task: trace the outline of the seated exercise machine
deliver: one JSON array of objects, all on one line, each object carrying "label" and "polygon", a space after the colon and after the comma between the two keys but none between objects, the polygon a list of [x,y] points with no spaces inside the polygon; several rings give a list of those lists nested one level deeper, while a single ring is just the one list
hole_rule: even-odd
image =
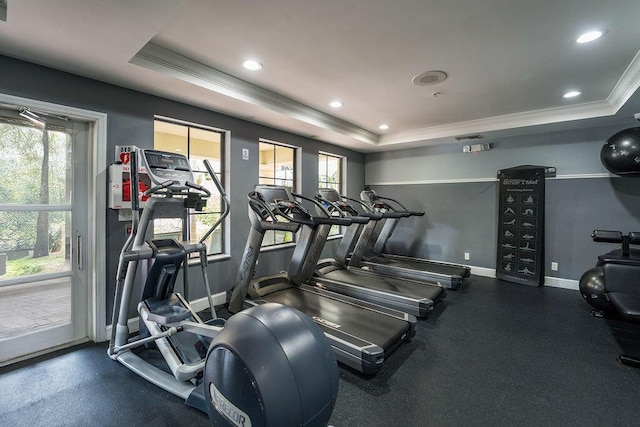
[{"label": "seated exercise machine", "polygon": [[251,227],[237,279],[229,303],[229,311],[238,312],[246,305],[256,306],[271,302],[275,302],[295,308],[311,317],[321,328],[330,342],[338,361],[363,373],[371,374],[380,369],[385,358],[403,342],[411,339],[415,334],[416,318],[411,315],[330,291],[321,286],[312,286],[301,281],[291,271],[254,278],[253,276],[265,233],[269,230],[287,231],[292,233],[301,232],[292,256],[292,264],[303,261],[307,258],[318,260],[322,247],[310,247],[312,237],[320,225],[350,225],[354,220],[347,218],[335,218],[326,210],[313,217],[302,204],[301,199],[316,206],[320,204],[312,198],[292,194],[287,188],[279,186],[259,185],[248,196]]},{"label": "seated exercise machine", "polygon": [[[595,267],[585,272],[580,279],[579,286],[583,299],[596,309],[591,314],[597,317],[602,317],[636,323],[640,321],[640,249],[632,248],[631,245],[640,245],[640,232],[631,232],[627,234],[617,231],[595,230],[592,234],[592,238],[595,242],[620,243],[621,248],[599,256]],[[639,337],[637,328],[622,327],[618,324],[615,329],[618,341],[626,345],[618,360],[622,363],[640,368],[640,346],[637,341]]]},{"label": "seated exercise machine", "polygon": [[[208,175],[207,180],[212,180],[221,195],[221,216],[200,240],[194,243],[186,239],[186,226],[190,210],[201,210],[212,193],[206,188],[194,183],[194,176],[188,158],[178,153],[134,149],[131,155],[132,195],[132,232],[120,253],[108,355],[148,381],[185,400],[186,404],[208,413],[212,425],[285,425],[289,426],[326,425],[333,409],[337,395],[338,383],[337,364],[329,343],[322,332],[310,318],[296,310],[277,304],[267,304],[249,309],[233,316],[227,321],[216,317],[207,276],[207,252],[205,240],[229,213],[229,202],[208,161],[204,162]],[[188,260],[190,253],[199,256],[199,265],[214,319],[205,323],[192,308],[186,295],[188,288]],[[182,220],[183,239],[153,239],[153,220],[158,218],[178,218]],[[128,325],[131,304],[138,277],[146,278],[137,308],[140,321],[139,335],[131,337]],[[140,217],[138,162],[145,168],[152,186],[143,193],[149,197]],[[183,273],[184,297],[173,290],[181,269]],[[145,358],[145,353],[155,350],[155,346],[163,358]],[[152,264],[149,269],[140,268],[144,262]]]},{"label": "seated exercise machine", "polygon": [[373,223],[367,226],[376,229],[369,231],[371,238],[369,246],[357,246],[351,255],[349,265],[354,267],[367,268],[379,273],[432,282],[436,282],[448,289],[456,289],[462,284],[464,279],[470,276],[470,268],[466,266],[432,261],[420,258],[390,254],[384,252],[385,245],[397,226],[400,219],[412,216],[424,216],[424,211],[409,211],[399,202],[393,199],[379,196],[372,190],[363,190],[361,194],[361,199],[373,212],[394,213],[398,215],[386,216],[379,224]]},{"label": "seated exercise machine", "polygon": [[[371,231],[378,220],[398,214],[392,213],[375,213],[357,210],[334,189],[320,189],[316,197],[322,208],[327,208],[331,214],[344,215],[348,218],[356,219],[363,218],[364,221],[355,222],[347,228],[334,258],[320,260],[308,257],[302,262],[294,258],[291,267],[294,277],[329,290],[412,314],[418,317],[426,317],[431,311],[434,305],[447,295],[445,289],[439,284],[382,274],[365,268],[356,268],[348,265],[347,259],[352,250],[356,252],[368,243]],[[330,230],[330,225],[320,225],[311,239],[310,244],[315,254],[321,252],[327,240]]]}]

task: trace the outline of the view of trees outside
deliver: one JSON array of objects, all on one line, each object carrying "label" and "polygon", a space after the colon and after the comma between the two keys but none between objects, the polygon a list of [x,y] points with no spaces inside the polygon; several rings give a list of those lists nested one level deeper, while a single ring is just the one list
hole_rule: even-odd
[{"label": "view of trees outside", "polygon": [[342,157],[335,156],[319,153],[319,176],[318,178],[319,188],[331,188],[335,189],[342,194],[341,184],[342,185],[341,173],[342,165]]},{"label": "view of trees outside", "polygon": [[[274,185],[287,187],[291,191],[295,192],[295,148],[264,141],[259,142],[259,184]],[[269,230],[265,232],[262,245],[264,247],[294,242],[294,236],[291,232]]]},{"label": "view of trees outside", "polygon": [[[318,188],[332,188],[336,190],[340,193],[342,193],[342,183],[343,181],[341,176],[342,166],[342,157],[319,153],[319,161],[318,168],[319,172],[318,183]],[[335,225],[330,228],[329,236],[341,234],[341,227],[336,225]]]},{"label": "view of trees outside", "polygon": [[[154,148],[158,150],[181,153],[187,156],[194,174],[195,183],[205,187],[213,194],[207,201],[206,207],[200,212],[190,209],[188,217],[187,239],[192,242],[198,242],[221,215],[221,199],[217,189],[208,174],[203,161],[208,159],[218,178],[222,183],[222,132],[190,126],[157,119],[154,125]],[[155,219],[154,224],[154,233],[156,237],[165,236],[182,240],[182,220],[166,219]],[[220,224],[206,241],[209,255],[223,253],[223,228]]]},{"label": "view of trees outside", "polygon": [[71,136],[64,132],[41,129],[24,125],[0,122],[0,150],[3,154],[0,158],[0,274],[0,279],[68,270],[70,265],[66,240],[70,231],[70,212],[32,209],[31,206],[54,205],[70,205],[71,171]]}]

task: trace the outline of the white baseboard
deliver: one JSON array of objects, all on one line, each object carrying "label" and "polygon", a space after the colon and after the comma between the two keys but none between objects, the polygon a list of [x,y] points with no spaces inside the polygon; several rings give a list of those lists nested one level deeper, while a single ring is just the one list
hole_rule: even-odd
[{"label": "white baseboard", "polygon": [[471,272],[471,274],[486,277],[495,278],[496,276],[496,271],[497,270],[488,268],[480,267],[470,266]]},{"label": "white baseboard", "polygon": [[[208,297],[204,297],[197,300],[191,301],[190,304],[195,311],[199,312],[208,308],[209,308]],[[223,305],[226,301],[226,292],[222,292],[217,294],[212,295],[214,305]]]},{"label": "white baseboard", "polygon": [[578,291],[579,289],[579,281],[575,280],[559,278],[555,277],[545,276],[545,281],[544,286],[554,287]]},{"label": "white baseboard", "polygon": [[[545,276],[544,286],[560,288],[572,290],[579,290],[579,282],[576,280],[566,279],[555,277]],[[488,268],[471,266],[471,274],[485,277],[496,278],[496,270]]]},{"label": "white baseboard", "polygon": [[[191,307],[197,312],[201,311],[210,307],[207,296],[202,298],[198,299],[190,302]],[[135,317],[128,320],[128,328],[130,333],[138,332],[139,328],[139,317]],[[223,305],[226,301],[226,292],[222,292],[217,294],[212,295],[214,305]],[[106,332],[105,336],[106,336],[108,340],[111,335],[112,325],[106,325]]]}]

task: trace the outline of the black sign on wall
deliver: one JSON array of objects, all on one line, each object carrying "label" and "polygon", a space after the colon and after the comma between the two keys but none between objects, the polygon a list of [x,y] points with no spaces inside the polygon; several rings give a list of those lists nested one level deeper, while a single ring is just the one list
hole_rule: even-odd
[{"label": "black sign on wall", "polygon": [[544,282],[544,238],[545,200],[545,173],[555,175],[555,168],[548,168],[540,166],[519,166],[498,171],[499,185],[498,236],[496,274],[498,279],[531,286],[541,286]]}]

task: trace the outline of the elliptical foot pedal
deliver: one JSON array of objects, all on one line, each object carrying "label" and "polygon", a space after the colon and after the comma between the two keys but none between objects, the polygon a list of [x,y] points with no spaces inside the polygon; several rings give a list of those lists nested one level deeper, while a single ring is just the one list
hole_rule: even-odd
[{"label": "elliptical foot pedal", "polygon": [[144,301],[149,309],[147,319],[160,325],[166,325],[179,322],[190,318],[192,315],[191,311],[184,307],[177,305],[168,303],[167,300],[159,300],[152,298]]},{"label": "elliptical foot pedal", "polygon": [[215,318],[204,321],[206,322],[204,323],[210,326],[220,327],[224,327],[226,323],[226,320],[222,318]]}]

